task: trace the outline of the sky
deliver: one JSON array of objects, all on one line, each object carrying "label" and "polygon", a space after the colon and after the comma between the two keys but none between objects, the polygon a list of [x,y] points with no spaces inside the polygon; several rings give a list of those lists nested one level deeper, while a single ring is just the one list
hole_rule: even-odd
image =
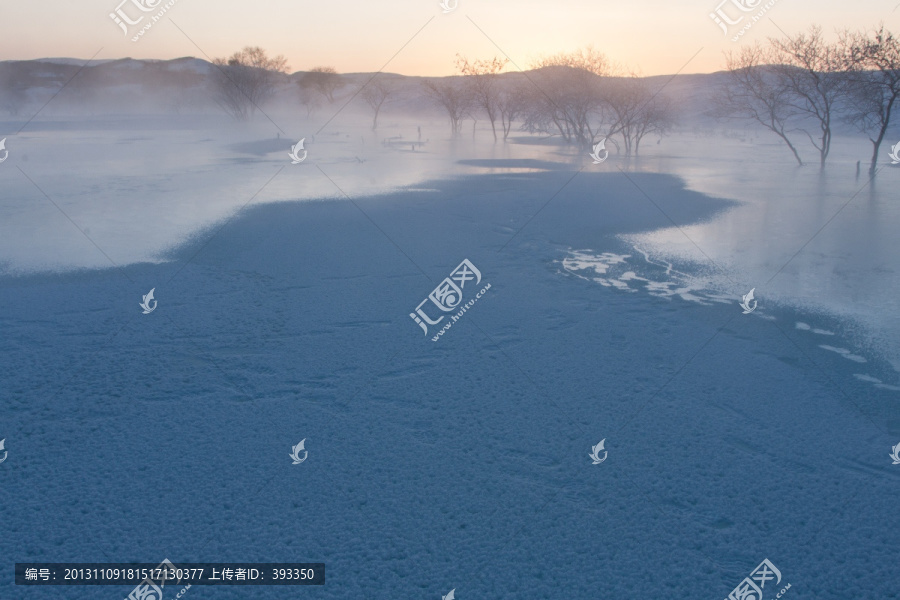
[{"label": "sky", "polygon": [[[342,72],[371,72],[382,70],[409,75],[453,75],[455,54],[473,58],[509,57],[508,70],[527,69],[540,57],[591,45],[617,64],[643,75],[713,72],[724,68],[723,52],[773,36],[802,31],[815,22],[831,35],[838,28],[866,29],[883,22],[889,28],[900,32],[899,0],[686,0],[444,0],[456,8],[444,14],[438,0],[191,0],[4,0],[0,5],[0,61],[54,57],[170,59],[187,56],[206,58],[226,56],[247,45],[261,46],[272,55],[285,55],[292,72],[327,64]],[[743,21],[730,27],[728,36],[710,16],[719,7],[726,19]],[[133,21],[144,19],[126,32],[109,16],[117,10]],[[159,20],[135,42],[131,37],[167,4],[171,4]],[[765,13],[735,42],[730,40],[761,11]],[[143,13],[136,5],[142,2],[155,8]],[[740,11],[739,3],[752,9]]]}]

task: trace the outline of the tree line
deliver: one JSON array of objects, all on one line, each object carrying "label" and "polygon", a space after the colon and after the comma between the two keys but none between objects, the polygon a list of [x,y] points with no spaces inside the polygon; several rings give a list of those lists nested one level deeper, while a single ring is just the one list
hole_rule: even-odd
[{"label": "tree line", "polygon": [[[825,40],[821,27],[812,26],[806,31],[745,46],[725,55],[725,69],[711,98],[706,116],[729,122],[740,120],[755,123],[780,139],[799,165],[803,165],[803,147],[808,144],[815,150],[820,167],[826,167],[836,126],[847,125],[867,136],[873,148],[868,172],[873,174],[900,97],[900,40],[881,24],[868,32],[841,30],[834,41]],[[455,77],[425,78],[411,89],[446,115],[452,135],[461,135],[464,120],[487,121],[495,141],[506,141],[514,130],[556,136],[575,146],[587,148],[607,138],[626,155],[637,155],[647,135],[666,136],[677,123],[678,107],[665,87],[668,80],[643,78],[612,63],[605,55],[589,47],[577,51],[542,57],[526,71],[505,72],[509,61],[504,58],[470,59],[457,54]],[[292,79],[284,56],[271,57],[260,47],[247,47],[226,58],[214,59],[210,80],[213,100],[234,119],[247,119],[286,86],[295,90],[295,98],[309,116],[320,106],[334,103],[347,82],[333,67],[318,66]],[[378,72],[341,99],[361,102],[369,107],[374,131],[383,108],[410,92],[408,80]],[[0,63],[0,108],[15,116],[28,101],[31,78],[24,62]]]},{"label": "tree line", "polygon": [[817,151],[820,167],[824,168],[830,152],[834,128],[840,121],[852,125],[872,142],[872,154],[869,169],[870,176],[875,173],[878,157],[900,95],[900,41],[882,25],[869,32],[842,31],[835,43],[825,41],[820,27],[814,25],[806,32],[745,47],[726,56],[727,82],[718,90],[712,115],[722,118],[738,118],[753,121],[778,136],[789,149],[799,165],[803,164],[798,148],[798,139],[806,138]]},{"label": "tree line", "polygon": [[[561,136],[566,142],[588,148],[601,138],[620,138],[625,154],[638,154],[642,138],[651,133],[664,134],[674,125],[674,112],[670,101],[636,74],[621,74],[604,55],[590,48],[540,59],[529,73],[502,73],[509,60],[498,58],[472,60],[456,55],[457,76],[446,78],[425,78],[420,88],[424,97],[447,114],[453,136],[461,134],[463,120],[486,118],[495,140],[507,140],[517,123],[521,131]],[[214,85],[216,102],[235,119],[246,119],[275,93],[289,71],[282,56],[269,58],[261,48],[246,48],[228,58],[215,59]],[[309,114],[318,105],[335,102],[335,93],[344,83],[332,67],[317,67],[297,78],[297,98]],[[372,128],[377,129],[380,110],[397,97],[397,89],[386,75],[376,74],[354,93],[371,108],[373,116]]]}]

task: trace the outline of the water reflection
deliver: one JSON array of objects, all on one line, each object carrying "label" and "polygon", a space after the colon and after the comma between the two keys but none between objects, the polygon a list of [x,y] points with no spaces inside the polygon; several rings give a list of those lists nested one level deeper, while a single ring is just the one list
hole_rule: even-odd
[{"label": "water reflection", "polygon": [[[354,126],[334,125],[314,136],[318,122],[284,119],[296,140],[273,134],[271,123],[236,124],[182,117],[143,122],[104,122],[102,127],[80,122],[42,126],[9,139],[10,158],[0,168],[0,273],[93,268],[161,260],[167,250],[203,228],[229,218],[245,204],[385,194],[429,180],[487,173],[531,172],[583,168],[614,174],[619,170],[668,173],[683,177],[688,187],[704,194],[737,200],[742,204],[706,222],[624,238],[648,259],[709,266],[708,256],[726,271],[679,283],[641,280],[637,274],[602,278],[600,283],[697,300],[736,297],[753,287],[770,302],[780,302],[851,317],[866,325],[872,348],[883,349],[900,370],[900,282],[895,273],[900,255],[900,206],[893,191],[900,168],[885,166],[871,185],[855,175],[855,163],[870,151],[865,140],[836,138],[828,169],[821,173],[816,165],[798,168],[780,145],[761,135],[734,139],[677,134],[645,147],[643,158],[629,160],[613,153],[603,165],[591,166],[586,156],[553,140],[529,138],[497,144],[484,132],[447,140],[447,125],[441,120],[388,119],[374,134],[365,120]],[[310,157],[300,165],[291,165],[287,151],[303,136]],[[588,265],[589,257],[572,255],[568,265]]]},{"label": "water reflection", "polygon": [[777,145],[700,138],[681,141],[682,155],[635,161],[630,165],[634,170],[671,173],[684,178],[688,187],[705,194],[737,200],[744,204],[719,215],[711,222],[628,237],[629,241],[662,256],[701,263],[707,261],[694,245],[728,270],[711,283],[713,288],[744,294],[746,290],[734,289],[733,281],[741,281],[747,289],[753,287],[770,300],[850,317],[864,324],[871,350],[882,349],[895,368],[900,369],[900,322],[898,301],[900,282],[894,273],[900,257],[900,238],[896,234],[900,219],[900,206],[890,192],[900,170],[886,165],[869,186],[865,175],[855,178],[855,162],[870,149],[858,140],[837,138],[828,168],[823,172],[816,166],[797,168]]}]

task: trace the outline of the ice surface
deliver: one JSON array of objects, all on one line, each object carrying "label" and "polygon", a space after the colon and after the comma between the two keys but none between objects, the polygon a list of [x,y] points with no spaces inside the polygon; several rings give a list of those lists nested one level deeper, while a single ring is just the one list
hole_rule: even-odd
[{"label": "ice surface", "polygon": [[[784,156],[784,149],[763,134],[745,134],[741,140],[686,136],[663,140],[663,145],[677,145],[661,156],[642,160],[636,166],[642,170],[672,173],[684,178],[689,188],[708,194],[740,201],[741,205],[701,224],[665,228],[630,240],[665,256],[708,266],[713,262],[720,268],[712,271],[716,287],[741,295],[754,286],[762,303],[777,302],[802,307],[806,310],[840,315],[857,323],[857,342],[880,354],[900,371],[900,278],[895,276],[900,249],[896,228],[900,220],[900,205],[893,200],[900,169],[891,166],[885,153],[882,167],[872,184],[868,184],[864,166],[871,145],[859,137],[836,136],[828,167],[821,172],[815,164],[799,168]],[[863,175],[855,177],[856,160],[863,159]]]},{"label": "ice surface", "polygon": [[[328,569],[324,588],[191,588],[187,598],[436,598],[455,588],[456,598],[589,598],[724,597],[765,556],[780,567],[798,598],[891,597],[896,591],[894,565],[898,472],[885,460],[898,435],[896,373],[879,357],[884,337],[856,330],[855,322],[894,327],[896,206],[878,194],[851,205],[770,284],[764,283],[834,212],[851,186],[840,179],[818,188],[801,173],[775,198],[771,179],[784,165],[738,168],[740,146],[721,144],[735,167],[717,179],[688,143],[667,141],[638,164],[611,161],[579,172],[585,158],[553,144],[498,144],[446,139],[445,123],[422,121],[427,146],[415,151],[379,143],[388,134],[416,138],[416,122],[389,117],[378,135],[345,123],[313,136],[310,122],[289,122],[290,140],[259,123],[229,129],[195,120],[148,120],[140,122],[44,123],[8,142],[12,157],[0,167],[4,193],[0,226],[3,426],[9,458],[0,468],[0,556],[15,561],[323,561]],[[493,289],[435,345],[407,315],[464,257],[476,264]],[[128,588],[18,588],[0,581],[1,598],[123,598]],[[292,166],[285,153],[305,135],[310,158]],[[760,307],[742,316],[739,297],[755,285]],[[593,466],[586,453],[605,437],[609,460]],[[153,287],[159,307],[145,316],[136,303]],[[309,456],[294,466],[288,452],[303,438]],[[716,263],[690,249],[672,220]]]}]

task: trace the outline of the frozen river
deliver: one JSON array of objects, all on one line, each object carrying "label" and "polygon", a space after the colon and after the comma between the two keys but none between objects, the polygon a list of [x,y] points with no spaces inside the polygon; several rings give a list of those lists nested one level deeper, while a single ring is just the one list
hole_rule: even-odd
[{"label": "frozen river", "polygon": [[[827,170],[821,173],[808,148],[804,157],[813,163],[799,169],[785,148],[763,133],[733,138],[675,134],[657,144],[644,142],[644,156],[631,162],[613,153],[607,162],[597,166],[568,148],[519,137],[516,143],[494,144],[488,131],[480,128],[474,141],[470,125],[458,141],[449,140],[445,121],[383,119],[377,134],[370,131],[365,120],[340,119],[315,135],[325,116],[304,120],[274,117],[285,135],[263,119],[237,126],[216,118],[160,117],[35,122],[6,142],[11,157],[0,167],[0,269],[7,274],[101,268],[165,260],[169,249],[224,222],[244,206],[269,202],[354,197],[383,193],[437,179],[477,174],[565,168],[615,173],[619,170],[667,173],[682,177],[691,190],[738,202],[704,223],[669,228],[622,239],[629,247],[617,269],[628,278],[643,265],[669,265],[661,281],[617,280],[621,288],[677,291],[682,298],[735,299],[753,288],[762,308],[768,303],[788,304],[841,317],[863,351],[880,354],[900,370],[899,281],[895,272],[900,256],[900,208],[895,191],[900,169],[888,164],[886,142],[881,170],[871,185],[867,184],[865,159],[870,149],[864,140],[836,138]],[[287,152],[302,137],[309,159],[293,166]],[[576,248],[582,259],[606,248]],[[862,176],[855,177],[855,161],[863,159]]]}]

